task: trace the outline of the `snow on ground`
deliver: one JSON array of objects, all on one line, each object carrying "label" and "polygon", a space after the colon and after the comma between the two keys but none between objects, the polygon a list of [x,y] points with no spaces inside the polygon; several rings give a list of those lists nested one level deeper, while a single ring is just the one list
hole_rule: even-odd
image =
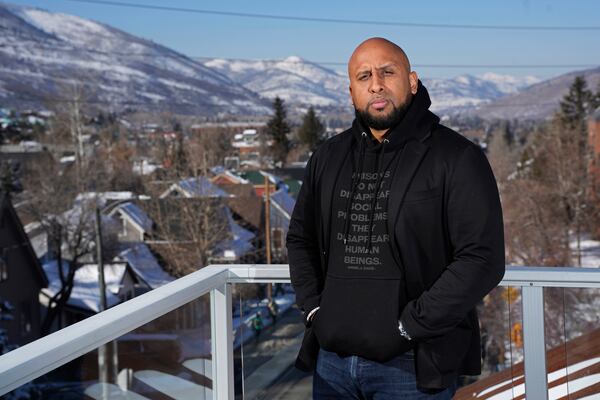
[{"label": "snow on ground", "polygon": [[[584,235],[580,241],[581,253],[581,267],[590,268],[600,268],[600,241],[590,239],[588,235]],[[578,266],[577,247],[577,242],[574,238],[570,243],[570,247],[573,253],[572,260],[572,266]]]}]

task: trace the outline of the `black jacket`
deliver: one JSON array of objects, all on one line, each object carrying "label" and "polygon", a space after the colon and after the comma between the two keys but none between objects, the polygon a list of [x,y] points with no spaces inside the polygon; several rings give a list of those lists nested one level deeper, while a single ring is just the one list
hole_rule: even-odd
[{"label": "black jacket", "polygon": [[[453,384],[459,374],[475,375],[480,373],[481,364],[479,328],[475,305],[502,280],[505,268],[502,212],[496,182],[486,157],[479,147],[459,134],[439,123],[439,118],[429,111],[430,101],[427,91],[419,81],[419,88],[402,122],[387,135],[392,142],[402,142],[397,151],[402,151],[392,180],[388,209],[388,230],[394,251],[404,267],[409,302],[401,313],[401,321],[415,343],[415,358],[418,386],[427,389],[445,388]],[[330,233],[330,213],[333,191],[340,166],[356,141],[352,131],[359,126],[356,122],[352,128],[332,138],[319,147],[309,160],[291,220],[287,240],[290,274],[300,308],[307,313],[319,304],[326,273]],[[304,370],[314,369],[319,346],[310,326],[306,330],[295,366]]]}]

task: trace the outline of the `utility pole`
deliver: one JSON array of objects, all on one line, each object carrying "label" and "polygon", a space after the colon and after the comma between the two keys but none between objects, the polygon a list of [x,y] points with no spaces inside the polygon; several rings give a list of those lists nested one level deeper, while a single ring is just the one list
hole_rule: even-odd
[{"label": "utility pole", "polygon": [[[270,223],[270,185],[269,176],[266,175],[265,179],[265,230],[266,252],[267,264],[271,264],[271,245],[270,230],[271,232]],[[267,296],[270,302],[272,299],[272,284],[268,282],[267,287]]]}]

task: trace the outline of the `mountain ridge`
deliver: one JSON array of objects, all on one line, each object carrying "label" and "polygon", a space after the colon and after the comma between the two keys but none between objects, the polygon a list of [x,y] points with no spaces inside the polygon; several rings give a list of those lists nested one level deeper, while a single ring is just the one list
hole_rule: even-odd
[{"label": "mountain ridge", "polygon": [[51,13],[40,8],[22,7],[0,3],[0,19],[5,34],[0,39],[0,53],[5,61],[0,69],[0,98],[14,106],[21,106],[43,102],[48,98],[61,99],[61,84],[77,84],[77,77],[89,89],[89,102],[110,104],[120,107],[139,105],[147,109],[208,116],[222,114],[264,114],[269,111],[268,104],[254,93],[232,81],[223,75],[174,50],[101,23],[63,13]]}]

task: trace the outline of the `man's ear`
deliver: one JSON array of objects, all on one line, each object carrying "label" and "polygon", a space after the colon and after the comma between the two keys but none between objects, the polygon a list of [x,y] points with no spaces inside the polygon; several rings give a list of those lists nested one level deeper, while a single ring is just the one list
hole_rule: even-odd
[{"label": "man's ear", "polygon": [[352,93],[352,87],[350,84],[348,88],[349,88],[350,101],[353,106],[354,106],[354,103]]},{"label": "man's ear", "polygon": [[416,72],[415,71],[411,71],[409,74],[409,79],[411,90],[411,92],[414,96],[417,92],[418,88],[418,76]]}]

